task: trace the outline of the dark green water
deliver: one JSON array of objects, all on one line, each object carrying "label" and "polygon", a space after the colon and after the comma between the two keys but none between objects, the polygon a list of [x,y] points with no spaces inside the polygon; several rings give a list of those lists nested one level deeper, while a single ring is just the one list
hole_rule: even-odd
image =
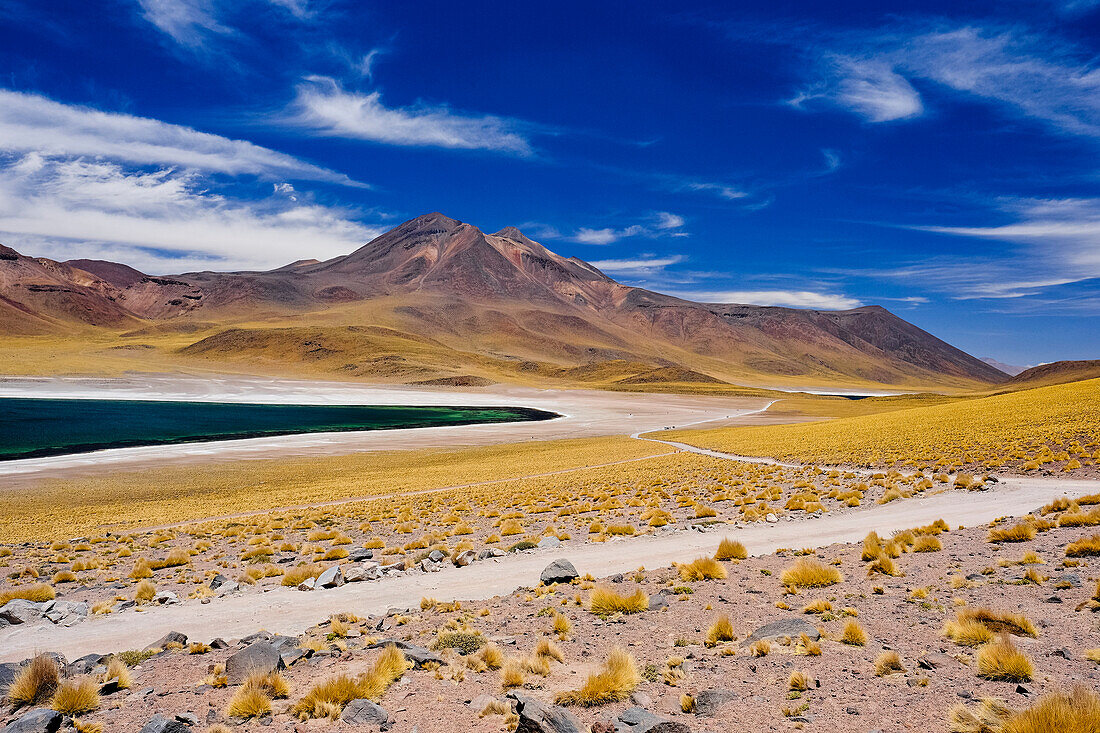
[{"label": "dark green water", "polygon": [[166,401],[0,398],[0,460],[85,452],[98,449],[323,432],[359,431],[540,420],[558,417],[554,413],[516,407],[372,406],[315,406]]}]

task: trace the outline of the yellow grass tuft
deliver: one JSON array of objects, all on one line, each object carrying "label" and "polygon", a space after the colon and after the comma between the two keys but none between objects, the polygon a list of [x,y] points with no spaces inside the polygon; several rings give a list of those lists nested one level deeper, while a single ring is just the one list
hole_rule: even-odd
[{"label": "yellow grass tuft", "polygon": [[344,674],[329,679],[317,684],[293,706],[291,712],[302,720],[313,718],[336,718],[350,700],[363,698],[378,701],[392,683],[399,679],[410,666],[403,654],[394,645],[388,645],[369,670],[355,677]]},{"label": "yellow grass tuft", "polygon": [[915,539],[913,547],[913,552],[937,552],[943,549],[942,543],[937,537],[929,535],[921,535]]},{"label": "yellow grass tuft", "polygon": [[845,625],[839,640],[844,644],[852,646],[864,646],[867,641],[867,637],[866,633],[860,625],[853,620],[849,620]]},{"label": "yellow grass tuft", "polygon": [[51,700],[50,707],[57,711],[67,715],[80,714],[95,711],[99,706],[98,685],[95,680],[87,676],[83,676],[63,681]]},{"label": "yellow grass tuft", "polygon": [[101,681],[106,682],[113,679],[117,681],[117,686],[121,689],[129,689],[133,683],[133,678],[128,666],[120,659],[116,657],[112,657],[108,662],[106,671],[102,674]]},{"label": "yellow grass tuft", "polygon": [[38,655],[22,668],[10,686],[7,695],[8,702],[15,706],[25,706],[38,705],[51,697],[60,685],[60,674],[58,666],[53,659],[45,655]]},{"label": "yellow grass tuft", "polygon": [[982,624],[995,633],[1006,633],[1037,638],[1038,632],[1034,624],[1024,615],[1005,612],[998,612],[988,608],[967,608],[957,613],[957,620],[961,622],[972,621]]},{"label": "yellow grass tuft", "polygon": [[1035,538],[1037,531],[1034,525],[1029,522],[1021,522],[1011,527],[1005,528],[995,528],[990,531],[987,540],[992,543],[1019,542],[1029,541]]},{"label": "yellow grass tuft", "polygon": [[55,599],[56,593],[52,587],[45,584],[39,583],[16,588],[0,591],[0,607],[12,600],[20,599],[35,602],[43,602]]},{"label": "yellow grass tuft", "polygon": [[261,689],[254,687],[250,687],[246,685],[238,689],[231,698],[226,709],[226,714],[232,718],[249,719],[262,716],[272,712],[272,702],[270,697]]},{"label": "yellow grass tuft", "polygon": [[727,571],[717,560],[707,557],[700,557],[690,563],[678,565],[678,571],[682,580],[689,581],[716,579],[724,579],[728,577]]},{"label": "yellow grass tuft", "polygon": [[521,663],[517,660],[510,660],[501,668],[501,685],[504,690],[520,687],[524,684],[525,678],[523,669]]},{"label": "yellow grass tuft", "polygon": [[811,681],[807,675],[800,671],[793,671],[788,679],[788,690],[792,692],[798,692],[805,691],[809,688]]},{"label": "yellow grass tuft", "polygon": [[884,676],[899,672],[904,672],[905,669],[901,662],[900,657],[896,651],[884,651],[876,658],[874,666],[876,676]]},{"label": "yellow grass tuft", "polygon": [[729,538],[725,538],[720,542],[714,559],[721,561],[746,559],[748,555],[746,548],[741,542],[733,540]]},{"label": "yellow grass tuft", "polygon": [[1070,543],[1066,548],[1065,553],[1067,557],[1080,557],[1100,555],[1100,535],[1095,535],[1079,539]]},{"label": "yellow grass tuft", "polygon": [[735,640],[735,636],[732,624],[728,616],[723,613],[714,621],[708,630],[705,645],[711,647],[720,642]]},{"label": "yellow grass tuft", "polygon": [[601,671],[589,676],[582,687],[578,690],[559,693],[555,698],[556,703],[562,705],[577,705],[589,707],[625,700],[640,683],[642,679],[632,656],[623,648],[615,647],[611,652]]},{"label": "yellow grass tuft", "polygon": [[598,616],[605,617],[618,613],[629,614],[638,613],[648,610],[649,597],[640,589],[628,596],[619,594],[614,590],[605,586],[598,586],[591,591],[588,604],[588,610]]},{"label": "yellow grass tuft", "polygon": [[977,656],[978,675],[984,679],[1018,682],[1025,682],[1031,680],[1033,673],[1033,667],[1029,659],[1013,645],[1008,635],[1002,635],[999,640],[986,644],[979,649]]},{"label": "yellow grass tuft", "polygon": [[816,560],[805,558],[801,558],[792,565],[783,570],[781,574],[781,580],[784,585],[798,587],[822,587],[832,585],[843,581],[843,576],[839,570],[831,566],[827,566]]}]

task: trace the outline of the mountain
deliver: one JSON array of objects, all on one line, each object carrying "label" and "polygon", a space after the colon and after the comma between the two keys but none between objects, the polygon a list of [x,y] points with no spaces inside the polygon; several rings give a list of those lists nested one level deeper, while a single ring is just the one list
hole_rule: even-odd
[{"label": "mountain", "polygon": [[986,357],[979,359],[983,362],[1001,371],[1010,376],[1015,376],[1028,369],[1028,367],[1019,366],[1006,364],[989,357]]},{"label": "mountain", "polygon": [[1023,389],[1060,384],[1096,378],[1100,377],[1100,360],[1082,360],[1078,361],[1061,361],[1044,364],[1027,369],[1015,375],[1003,385],[1012,389]]},{"label": "mountain", "polygon": [[[877,306],[831,311],[692,302],[619,283],[583,260],[559,256],[511,226],[492,234],[435,212],[403,223],[349,254],[322,262],[306,259],[266,272],[196,272],[155,278],[123,265],[91,259],[57,263],[25,257],[5,248],[0,264],[0,299],[10,313],[25,312],[34,329],[113,329],[135,339],[194,334],[194,340],[176,349],[181,358],[260,364],[401,381],[444,379],[567,380],[587,382],[580,373],[623,384],[681,381],[693,384],[859,382],[910,385],[998,383],[1007,375]],[[17,317],[0,317],[0,331],[23,334]],[[56,290],[32,290],[31,283]]]}]

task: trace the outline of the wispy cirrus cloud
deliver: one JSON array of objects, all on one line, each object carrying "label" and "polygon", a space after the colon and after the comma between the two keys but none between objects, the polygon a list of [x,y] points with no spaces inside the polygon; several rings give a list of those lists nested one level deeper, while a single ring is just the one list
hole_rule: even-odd
[{"label": "wispy cirrus cloud", "polygon": [[862,306],[862,301],[843,294],[802,290],[680,290],[667,292],[674,296],[701,302],[755,305],[828,310],[846,310]]},{"label": "wispy cirrus cloud", "polygon": [[683,255],[657,256],[644,256],[632,257],[634,258],[594,260],[588,263],[613,276],[634,277],[650,276],[662,273],[667,267],[684,262],[687,258]]},{"label": "wispy cirrus cloud", "polygon": [[232,175],[254,175],[267,178],[327,181],[346,185],[363,186],[344,175],[244,140],[237,140],[154,119],[65,104],[39,95],[0,89],[0,151],[15,153],[35,152],[50,156],[89,156],[140,165],[179,166],[185,168]]},{"label": "wispy cirrus cloud", "polygon": [[542,233],[554,235],[546,238],[562,238],[582,244],[597,245],[609,245],[629,238],[644,237],[653,239],[667,237],[686,237],[691,235],[683,229],[687,221],[680,215],[664,211],[659,211],[645,217],[642,221],[619,227],[610,226],[600,227],[579,227],[570,235],[562,235],[557,228],[541,229]]},{"label": "wispy cirrus cloud", "polygon": [[[154,26],[176,44],[191,51],[203,49],[212,38],[233,36],[237,32],[222,19],[224,9],[214,0],[135,0],[142,18]],[[303,19],[310,17],[309,0],[235,0],[230,7],[252,1],[280,8],[296,18]]]},{"label": "wispy cirrus cloud", "polygon": [[356,211],[319,205],[287,184],[278,185],[269,196],[245,201],[211,192],[208,181],[199,173],[175,169],[129,170],[114,162],[56,158],[30,152],[0,167],[0,241],[23,251],[57,258],[96,257],[120,260],[155,273],[197,269],[257,269],[281,265],[303,257],[303,243],[308,243],[308,255],[325,258],[350,251],[381,233],[382,228],[361,223]]},{"label": "wispy cirrus cloud", "polygon": [[791,102],[805,108],[814,100],[826,100],[876,124],[922,116],[926,106],[914,80],[994,103],[1067,134],[1100,137],[1100,67],[1093,56],[1057,38],[1016,26],[1011,28],[911,23],[879,31],[844,34],[821,42],[816,60],[816,80],[798,92]]},{"label": "wispy cirrus cloud", "polygon": [[523,122],[503,117],[460,113],[447,106],[420,104],[409,107],[388,107],[382,100],[381,92],[376,90],[365,93],[346,90],[334,78],[319,76],[307,77],[298,87],[296,97],[286,117],[287,123],[319,135],[363,140],[393,145],[493,151],[523,156],[534,154]]}]

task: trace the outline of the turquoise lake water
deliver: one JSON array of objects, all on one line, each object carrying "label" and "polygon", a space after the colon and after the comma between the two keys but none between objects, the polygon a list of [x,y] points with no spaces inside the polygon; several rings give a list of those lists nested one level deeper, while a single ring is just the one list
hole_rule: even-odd
[{"label": "turquoise lake water", "polygon": [[375,406],[332,406],[162,401],[13,398],[0,398],[0,460],[85,452],[108,448],[233,439],[306,433],[359,431],[541,420],[557,417],[554,413],[516,407]]}]

